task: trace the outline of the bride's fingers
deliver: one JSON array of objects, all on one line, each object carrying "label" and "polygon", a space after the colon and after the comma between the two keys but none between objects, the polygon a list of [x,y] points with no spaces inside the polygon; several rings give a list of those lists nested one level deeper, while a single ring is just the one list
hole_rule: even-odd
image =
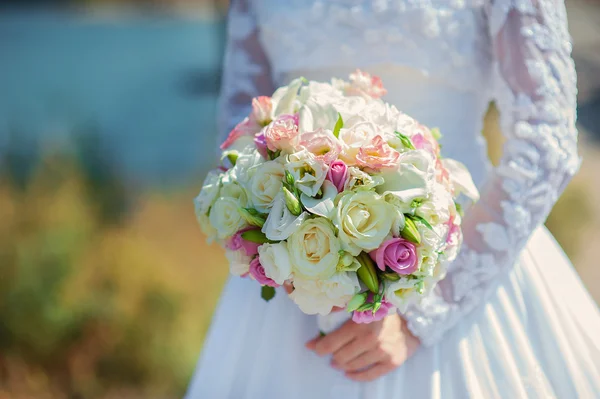
[{"label": "bride's fingers", "polygon": [[365,352],[345,363],[340,368],[348,372],[354,372],[365,369],[368,367],[380,362],[386,358],[386,354],[378,349],[372,349]]},{"label": "bride's fingers", "polygon": [[289,282],[285,281],[287,282],[284,282],[283,286],[286,291],[288,295],[291,294],[294,290],[294,289],[293,285]]},{"label": "bride's fingers", "polygon": [[[353,340],[333,354],[332,365],[334,367],[347,370],[347,364],[355,359],[374,351],[377,341],[362,337]],[[380,360],[379,358],[376,358],[367,365],[374,363]]]},{"label": "bride's fingers", "polygon": [[361,371],[351,371],[344,373],[347,377],[355,381],[364,382],[372,381],[392,371],[396,367],[390,362],[383,363],[378,363],[371,367],[365,370]]},{"label": "bride's fingers", "polygon": [[336,330],[318,339],[313,350],[318,354],[322,356],[332,354],[355,338],[356,334],[356,328],[357,324],[349,320]]}]

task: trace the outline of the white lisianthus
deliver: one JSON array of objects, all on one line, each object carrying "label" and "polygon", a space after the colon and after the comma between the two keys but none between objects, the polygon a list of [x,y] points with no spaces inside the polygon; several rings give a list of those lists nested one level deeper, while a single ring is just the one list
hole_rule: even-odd
[{"label": "white lisianthus", "polygon": [[289,85],[278,88],[271,97],[273,112],[273,119],[278,116],[284,114],[292,114],[295,112],[297,105],[298,91],[304,81],[300,78],[292,80]]},{"label": "white lisianthus", "polygon": [[433,184],[433,188],[431,194],[428,199],[423,201],[415,210],[415,214],[427,220],[431,225],[435,225],[447,223],[450,218],[450,207],[454,206],[452,198],[450,194],[442,184],[436,182]]},{"label": "white lisianthus", "polygon": [[208,215],[204,214],[197,214],[197,220],[202,232],[206,235],[208,243],[212,243],[217,238],[218,234],[217,230],[213,227],[211,223]]},{"label": "white lisianthus", "polygon": [[238,207],[247,207],[249,204],[249,199],[247,193],[243,187],[236,182],[231,181],[231,182],[224,183],[221,189],[220,193],[220,197],[231,198],[235,199],[238,203]]},{"label": "white lisianthus", "polygon": [[335,273],[331,278],[315,280],[311,279],[306,279],[300,276],[294,277],[294,291],[290,294],[290,298],[295,302],[304,313],[326,315],[330,313],[333,307],[344,307],[347,303],[360,289],[360,285],[356,273],[350,272]]},{"label": "white lisianthus", "polygon": [[210,211],[209,218],[211,225],[217,230],[217,234],[220,239],[225,239],[230,237],[247,224],[239,212],[239,201],[234,198],[223,197],[219,197],[215,202]]},{"label": "white lisianthus", "polygon": [[226,248],[225,255],[229,262],[230,273],[235,276],[243,276],[249,272],[249,267],[252,257],[246,255],[243,251],[237,250],[230,250]]},{"label": "white lisianthus", "polygon": [[339,261],[340,244],[335,234],[332,224],[325,218],[318,217],[305,220],[301,226],[288,238],[288,246],[290,254],[290,259],[294,274],[298,275],[311,279],[326,279],[332,276],[336,272],[336,268]]},{"label": "white lisianthus", "polygon": [[319,129],[333,130],[339,116],[337,111],[332,104],[326,102],[322,104],[317,103],[314,99],[311,99],[299,109],[299,133],[313,132]]},{"label": "white lisianthus", "polygon": [[342,248],[356,257],[362,250],[369,251],[377,249],[390,232],[392,227],[393,221],[392,215],[394,210],[381,196],[371,191],[360,191],[358,192],[348,192],[339,199],[333,221],[339,232],[339,238],[342,244]]},{"label": "white lisianthus", "polygon": [[456,194],[463,193],[472,200],[477,201],[479,198],[479,193],[467,168],[461,163],[452,159],[447,158],[442,160],[442,165],[449,173],[451,183],[453,186]]},{"label": "white lisianthus", "polygon": [[422,199],[427,198],[433,187],[435,180],[435,161],[432,155],[428,152],[424,150],[415,150],[401,154],[399,160],[399,165],[397,169],[384,169],[380,175],[384,179],[384,183],[377,188],[377,192],[382,193],[390,193],[396,196],[403,202],[408,203],[415,199]]},{"label": "white lisianthus", "polygon": [[349,176],[345,185],[344,190],[369,190],[374,188],[384,183],[384,179],[380,176],[376,176],[370,175],[356,167],[348,167],[348,176]]},{"label": "white lisianthus", "polygon": [[229,146],[227,147],[227,151],[230,152],[241,152],[249,148],[255,149],[254,139],[254,135],[244,135],[242,136],[241,136],[234,142]]},{"label": "white lisianthus", "polygon": [[267,243],[258,247],[259,260],[265,271],[265,275],[281,286],[287,279],[291,278],[291,268],[287,245],[285,242],[271,244]]},{"label": "white lisianthus", "polygon": [[262,228],[262,231],[269,240],[277,241],[286,240],[291,234],[295,232],[306,218],[309,215],[305,212],[298,216],[294,216],[289,210],[286,205],[284,196],[281,191],[276,197],[265,223]]},{"label": "white lisianthus", "polygon": [[255,148],[251,149],[246,147],[246,149],[238,153],[238,157],[235,166],[226,172],[226,180],[236,181],[241,184],[248,182],[256,167],[265,161]]},{"label": "white lisianthus", "polygon": [[305,149],[287,156],[287,162],[285,165],[285,169],[291,174],[294,179],[296,187],[303,193],[310,197],[316,196],[322,186],[327,174],[328,169],[327,165],[320,161],[311,153]]},{"label": "white lisianthus", "polygon": [[348,165],[355,165],[357,162],[356,158],[360,149],[372,141],[374,137],[378,134],[378,129],[372,122],[361,122],[350,128],[343,128],[340,130],[339,139],[342,144],[342,152],[339,157]]},{"label": "white lisianthus", "polygon": [[194,200],[195,211],[197,218],[201,215],[206,215],[218,196],[221,182],[221,173],[215,170],[211,170],[207,175],[203,183],[202,189],[198,195]]},{"label": "white lisianthus", "polygon": [[258,165],[249,173],[250,178],[246,186],[251,202],[258,211],[264,213],[268,213],[274,202],[275,197],[282,191],[282,180],[284,176],[284,167],[280,162],[274,161],[268,161]]},{"label": "white lisianthus", "polygon": [[421,299],[421,295],[417,290],[417,285],[420,280],[414,279],[410,279],[402,277],[400,280],[394,282],[386,281],[385,294],[386,300],[396,307],[401,312],[405,312],[411,304],[417,303]]}]

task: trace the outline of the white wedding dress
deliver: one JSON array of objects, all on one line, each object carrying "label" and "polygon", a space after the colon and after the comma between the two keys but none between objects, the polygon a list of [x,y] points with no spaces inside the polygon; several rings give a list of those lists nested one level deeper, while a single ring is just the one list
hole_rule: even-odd
[{"label": "white wedding dress", "polygon": [[[224,134],[248,113],[251,96],[272,93],[273,88],[299,76],[317,80],[345,77],[357,67],[381,77],[388,92],[384,99],[427,125],[441,128],[444,155],[462,161],[470,170],[481,191],[481,200],[469,209],[464,219],[465,244],[438,290],[421,305],[405,313],[411,331],[424,343],[417,353],[397,370],[371,383],[352,382],[303,345],[318,332],[316,316],[303,315],[282,290],[269,304],[261,300],[256,282],[232,277],[226,285],[187,397],[212,399],[431,398],[600,398],[600,313],[566,257],[542,223],[579,164],[575,123],[576,79],[563,1],[551,0],[249,0],[231,2],[221,107]],[[501,113],[503,131],[507,139],[500,166],[492,169],[481,134],[482,119],[490,101],[495,100]]]}]

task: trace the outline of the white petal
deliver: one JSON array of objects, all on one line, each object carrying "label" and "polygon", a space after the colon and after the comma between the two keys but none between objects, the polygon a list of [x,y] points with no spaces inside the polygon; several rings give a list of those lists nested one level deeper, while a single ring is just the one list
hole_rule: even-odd
[{"label": "white petal", "polygon": [[323,192],[323,195],[321,199],[310,197],[304,194],[301,194],[301,201],[305,208],[310,212],[317,215],[329,218],[334,209],[334,199],[338,193],[336,187],[330,181],[326,180],[323,184],[322,188]]}]

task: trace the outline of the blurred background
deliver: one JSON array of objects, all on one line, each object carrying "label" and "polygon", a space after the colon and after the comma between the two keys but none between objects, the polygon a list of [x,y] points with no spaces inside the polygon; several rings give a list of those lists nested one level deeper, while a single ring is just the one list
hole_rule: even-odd
[{"label": "blurred background", "polygon": [[[0,398],[181,398],[192,372],[227,272],[222,252],[206,244],[194,219],[192,201],[209,166],[214,162],[215,106],[225,32],[226,1],[202,0],[72,0],[0,1]],[[579,78],[579,114],[583,168],[560,199],[547,224],[572,260],[595,299],[600,301],[600,244],[600,192],[600,1],[566,0]],[[498,157],[502,139],[497,127],[497,114],[491,106],[485,129],[493,159]]]}]

